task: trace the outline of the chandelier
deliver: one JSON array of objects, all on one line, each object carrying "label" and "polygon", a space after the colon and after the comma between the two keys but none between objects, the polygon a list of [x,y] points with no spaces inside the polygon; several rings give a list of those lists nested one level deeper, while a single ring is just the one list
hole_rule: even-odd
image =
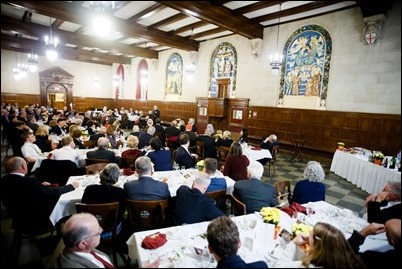
[{"label": "chandelier", "polygon": [[[274,75],[278,75],[279,74],[279,70],[282,64],[283,56],[282,54],[277,53],[269,55],[269,59],[270,63],[272,72]],[[279,31],[280,23],[280,17],[279,15],[278,25],[276,43],[276,49],[278,50]],[[279,14],[280,15],[282,2],[280,5],[279,3]]]},{"label": "chandelier", "polygon": [[37,65],[38,63],[37,58],[38,60],[38,55],[33,53],[33,49],[31,54],[30,52],[28,55],[28,62],[27,66],[29,70],[29,71],[33,73],[37,71],[38,67]]},{"label": "chandelier", "polygon": [[110,14],[115,8],[115,1],[90,1],[89,6],[89,8],[97,12],[97,15],[93,17],[92,22],[93,27],[94,31],[97,36],[104,37],[108,35],[112,27],[111,22],[107,14]]},{"label": "chandelier", "polygon": [[50,25],[50,34],[49,36],[45,36],[44,41],[45,39],[46,49],[46,54],[47,58],[51,61],[55,61],[58,57],[58,54],[56,49],[59,42],[59,41],[58,37],[53,37],[52,28],[51,17],[49,17]]}]

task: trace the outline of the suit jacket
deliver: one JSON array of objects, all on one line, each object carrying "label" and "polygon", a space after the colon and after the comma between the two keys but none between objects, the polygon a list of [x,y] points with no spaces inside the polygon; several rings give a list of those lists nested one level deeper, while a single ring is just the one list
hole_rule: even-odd
[{"label": "suit jacket", "polygon": [[64,132],[64,133],[68,133],[69,132],[65,129],[60,128],[60,127],[61,126],[57,125],[53,127],[52,127],[49,132],[51,134],[53,133],[59,136]]},{"label": "suit jacket", "polygon": [[[101,268],[94,263],[90,261],[90,260],[78,255],[74,252],[64,249],[64,250],[59,256],[57,260],[57,264],[52,266],[54,267],[52,268]],[[98,250],[94,249],[95,252],[104,256],[108,257],[108,255]]]},{"label": "suit jacket", "polygon": [[215,177],[211,177],[211,182],[206,191],[207,192],[211,192],[220,190],[225,189],[227,189],[227,184],[225,178],[221,177],[223,178]]},{"label": "suit jacket", "polygon": [[37,178],[31,177],[26,177],[15,174],[8,174],[1,179],[1,198],[3,203],[10,213],[13,219],[13,225],[19,227],[25,232],[34,234],[37,232],[54,227],[50,221],[49,217],[60,196],[63,194],[74,190],[74,188],[71,184],[58,188],[52,188],[49,186],[44,186]]},{"label": "suit jacket", "polygon": [[145,132],[140,132],[138,139],[139,139],[138,149],[143,149],[143,148],[148,146],[150,141],[151,140],[153,136]]},{"label": "suit jacket", "polygon": [[130,199],[139,201],[162,200],[166,199],[171,197],[170,192],[166,183],[155,180],[150,176],[141,176],[136,180],[130,181],[124,184],[124,189],[127,193],[127,198]]},{"label": "suit jacket", "polygon": [[198,140],[204,142],[204,158],[217,158],[217,154],[215,145],[215,141],[211,136],[205,135],[199,135],[197,139]]},{"label": "suit jacket", "polygon": [[198,189],[192,188],[187,187],[189,186],[181,185],[177,191],[176,200],[175,212],[175,216],[176,224],[180,225],[184,223],[189,224],[212,220],[225,214],[217,208],[214,203],[214,200],[201,193]]},{"label": "suit jacket", "polygon": [[233,195],[241,201],[246,204],[246,209],[247,213],[253,213],[260,210],[263,207],[272,207],[278,204],[274,186],[263,182],[256,178],[249,178],[251,179],[237,181],[234,186]]},{"label": "suit jacket", "polygon": [[360,255],[360,256],[369,268],[371,267],[376,268],[380,265],[385,268],[391,268],[400,261],[399,257],[401,252],[400,246],[396,246],[394,249],[383,252],[371,250],[368,250],[364,252],[359,252],[359,247],[365,242],[365,237],[361,235],[357,231],[353,231],[352,235],[349,237],[348,241],[356,253]]},{"label": "suit jacket", "polygon": [[175,159],[174,161],[179,164],[180,168],[182,166],[185,166],[186,169],[195,167],[195,160],[190,154],[184,147],[181,146],[177,148]]},{"label": "suit jacket", "polygon": [[154,165],[154,170],[157,171],[165,171],[172,170],[171,161],[171,151],[162,149],[160,150],[152,151],[147,154],[146,156],[148,156],[151,160]]},{"label": "suit jacket", "polygon": [[240,256],[236,255],[231,255],[233,256],[224,257],[218,262],[217,267],[218,268],[268,268],[267,264],[265,262],[261,261],[254,262],[250,263],[245,263],[245,262]]},{"label": "suit jacket", "polygon": [[368,202],[367,207],[367,214],[368,222],[370,223],[374,222],[378,223],[385,224],[386,221],[393,218],[401,219],[401,211],[402,213],[401,203],[396,204],[392,206],[382,209],[381,208],[381,203],[377,202],[373,201],[375,202]]},{"label": "suit jacket", "polygon": [[307,179],[303,179],[305,180],[298,181],[295,186],[292,197],[292,202],[296,202],[300,204],[309,203],[307,202],[325,201],[325,184],[320,182],[311,182]]},{"label": "suit jacket", "polygon": [[99,148],[96,150],[87,152],[87,158],[106,159],[110,161],[108,162],[114,163],[118,163],[119,161],[114,152],[106,149],[104,148]]}]

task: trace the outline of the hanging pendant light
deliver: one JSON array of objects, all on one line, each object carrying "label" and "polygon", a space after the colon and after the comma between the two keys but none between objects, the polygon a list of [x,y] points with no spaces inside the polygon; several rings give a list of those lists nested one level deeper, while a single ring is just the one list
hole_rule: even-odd
[{"label": "hanging pendant light", "polygon": [[47,57],[50,61],[54,61],[58,58],[58,54],[56,49],[59,42],[59,41],[58,37],[54,37],[53,38],[51,17],[49,17],[50,25],[50,34],[49,36],[45,36],[46,51],[46,55]]},{"label": "hanging pendant light", "polygon": [[[269,57],[270,64],[271,66],[272,72],[275,76],[279,74],[279,70],[282,64],[283,56],[283,55],[279,53],[274,53],[276,54],[271,54]],[[279,32],[280,24],[280,15],[282,2],[279,5],[279,16],[277,33],[276,42],[276,50],[278,51]]]}]

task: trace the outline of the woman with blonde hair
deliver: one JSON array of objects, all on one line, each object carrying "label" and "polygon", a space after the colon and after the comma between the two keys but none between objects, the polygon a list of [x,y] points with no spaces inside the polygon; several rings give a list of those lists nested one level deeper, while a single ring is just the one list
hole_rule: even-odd
[{"label": "woman with blonde hair", "polygon": [[318,222],[314,226],[310,234],[300,234],[287,245],[285,249],[279,257],[274,267],[277,268],[314,268],[318,267],[327,268],[362,268],[366,267],[362,260],[354,251],[349,243],[345,238],[342,232],[328,223]]},{"label": "woman with blonde hair", "polygon": [[54,149],[57,148],[57,143],[53,143],[52,140],[51,136],[49,136],[49,127],[45,125],[39,125],[39,126],[35,134],[36,140],[34,143],[40,148],[42,152],[49,152]]},{"label": "woman with blonde hair", "polygon": [[138,137],[133,135],[129,135],[127,138],[127,142],[126,144],[128,148],[124,151],[123,151],[121,156],[124,157],[137,157],[141,155],[142,151],[138,150],[138,147],[139,141]]},{"label": "woman with blonde hair", "polygon": [[226,158],[224,166],[223,173],[225,176],[229,176],[231,178],[235,181],[248,179],[247,168],[250,162],[248,158],[244,155],[243,154],[241,145],[237,142],[231,144],[228,154]]}]

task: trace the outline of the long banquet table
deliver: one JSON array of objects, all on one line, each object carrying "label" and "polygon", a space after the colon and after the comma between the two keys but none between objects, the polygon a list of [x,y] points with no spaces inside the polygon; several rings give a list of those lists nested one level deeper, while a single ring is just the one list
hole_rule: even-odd
[{"label": "long banquet table", "polygon": [[[151,256],[159,256],[161,260],[159,268],[165,268],[171,267],[180,268],[192,268],[206,266],[201,261],[201,256],[196,254],[194,247],[201,249],[208,245],[205,235],[209,222],[198,223],[133,233],[127,242],[130,259],[137,260],[140,268],[144,267],[146,263]],[[274,239],[274,225],[264,223],[260,214],[256,213],[232,218],[239,228],[240,238],[242,243],[238,253],[246,262],[251,262],[261,260],[266,262],[270,268],[274,266],[278,256],[285,247],[285,242],[278,236]],[[363,227],[368,224],[366,220],[358,217],[351,211],[347,209],[342,209],[323,201],[310,203],[305,205],[311,207],[316,213],[310,216],[299,213],[297,218],[312,226],[318,221],[330,223],[342,231],[347,239],[354,230],[359,230]],[[360,251],[373,250],[384,252],[391,248],[388,243],[384,233],[367,237],[364,244],[360,247]],[[167,235],[167,243],[159,248],[152,250],[144,249],[141,244],[144,238],[148,235],[155,234],[157,231]],[[288,231],[292,231],[292,225],[298,220],[290,217],[281,210],[281,215],[279,226]],[[212,261],[208,267],[216,267],[216,262]]]},{"label": "long banquet table", "polygon": [[[99,184],[100,180],[98,176],[92,175],[71,176],[66,184],[68,184],[74,179],[79,181],[80,185],[78,188],[73,191],[61,195],[50,216],[50,220],[54,225],[62,218],[76,213],[75,204],[76,203],[81,201],[86,186],[93,184]],[[194,175],[195,169],[186,169],[188,170],[166,171],[162,171],[154,172],[152,176],[155,179],[160,181],[164,180],[168,185],[172,197],[175,197],[177,189],[182,185],[186,185],[191,187],[194,180]],[[136,175],[127,176],[121,175],[115,186],[123,187],[124,183],[129,181],[139,179]],[[227,184],[227,194],[231,194],[233,191],[235,181],[229,177],[221,175],[221,172],[217,172],[217,175],[224,177]]]},{"label": "long banquet table", "polygon": [[396,169],[391,169],[368,162],[368,157],[356,154],[349,153],[338,150],[336,150],[334,154],[330,169],[330,171],[344,178],[363,190],[371,194],[375,194],[381,191],[384,186],[387,182],[394,181],[401,182],[401,173]]}]

